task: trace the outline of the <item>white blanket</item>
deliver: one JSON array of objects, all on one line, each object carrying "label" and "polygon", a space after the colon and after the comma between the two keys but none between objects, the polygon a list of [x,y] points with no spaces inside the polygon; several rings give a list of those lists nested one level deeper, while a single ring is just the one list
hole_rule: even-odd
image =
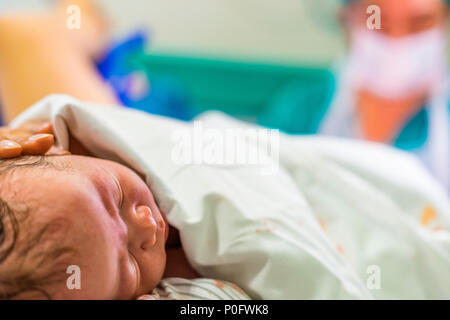
[{"label": "white blanket", "polygon": [[[264,163],[215,165],[208,164],[182,163],[175,158],[182,134],[193,133],[195,124],[176,121],[124,108],[105,107],[81,102],[67,96],[53,95],[39,102],[16,119],[12,125],[17,125],[28,119],[50,117],[54,122],[57,139],[64,147],[68,147],[68,129],[96,156],[126,164],[142,174],[170,223],[180,230],[182,242],[190,262],[203,276],[235,282],[253,298],[272,299],[305,299],[438,298],[450,299],[450,205],[448,195],[420,165],[415,158],[382,145],[320,137],[279,136],[279,152],[267,152]],[[196,124],[208,128],[218,128],[222,133],[242,127],[257,129],[217,113],[203,115]]]}]

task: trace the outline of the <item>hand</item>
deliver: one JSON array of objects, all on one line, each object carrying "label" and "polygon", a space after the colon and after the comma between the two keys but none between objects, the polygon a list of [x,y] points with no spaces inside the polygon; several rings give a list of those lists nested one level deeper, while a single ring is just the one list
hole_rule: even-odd
[{"label": "hand", "polygon": [[0,159],[5,159],[17,157],[21,155],[55,155],[70,154],[69,152],[54,146],[53,126],[50,121],[36,120],[34,121],[28,121],[15,130],[8,127],[0,127]]}]

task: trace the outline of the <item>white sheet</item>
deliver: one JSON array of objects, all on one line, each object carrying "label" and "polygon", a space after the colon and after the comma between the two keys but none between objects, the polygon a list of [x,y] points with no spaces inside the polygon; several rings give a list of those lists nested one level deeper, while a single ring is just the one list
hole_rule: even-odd
[{"label": "white sheet", "polygon": [[[331,138],[280,136],[279,164],[275,155],[268,155],[274,165],[281,165],[274,174],[261,174],[262,165],[231,165],[223,166],[178,164],[171,159],[176,143],[173,139],[173,132],[182,128],[192,131],[193,123],[184,123],[123,108],[113,108],[84,103],[66,96],[54,95],[42,100],[16,119],[12,125],[17,125],[28,119],[49,116],[54,120],[57,139],[68,148],[67,128],[97,156],[124,163],[142,173],[170,223],[180,230],[182,242],[190,262],[205,277],[226,280],[237,284],[253,298],[274,299],[331,299],[450,298],[450,207],[448,195],[411,156],[380,145]],[[250,126],[213,112],[200,118],[204,127],[225,129]],[[420,224],[424,214],[432,217],[429,222]]]}]

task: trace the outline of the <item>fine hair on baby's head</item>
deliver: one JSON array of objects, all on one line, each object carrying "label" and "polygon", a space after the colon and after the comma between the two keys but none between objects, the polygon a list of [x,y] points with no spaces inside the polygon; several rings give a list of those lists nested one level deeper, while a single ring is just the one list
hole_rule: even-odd
[{"label": "fine hair on baby's head", "polygon": [[[151,291],[161,281],[166,261],[165,243],[167,239],[168,225],[158,208],[151,192],[142,179],[130,169],[115,162],[82,156],[65,155],[61,156],[26,156],[0,161],[0,299],[130,299]],[[69,285],[70,271],[73,266],[80,270],[78,282],[74,287]]]},{"label": "fine hair on baby's head", "polygon": [[13,184],[15,175],[25,175],[34,168],[58,170],[67,169],[47,160],[46,156],[26,156],[5,160],[0,160],[0,299],[11,299],[26,294],[40,295],[44,298],[52,298],[45,288],[53,282],[60,281],[65,278],[65,268],[57,263],[64,257],[75,254],[74,249],[65,245],[58,235],[62,237],[67,227],[62,219],[51,221],[44,225],[40,224],[33,215],[33,211],[37,211],[32,202],[20,202],[20,191],[14,190]]}]

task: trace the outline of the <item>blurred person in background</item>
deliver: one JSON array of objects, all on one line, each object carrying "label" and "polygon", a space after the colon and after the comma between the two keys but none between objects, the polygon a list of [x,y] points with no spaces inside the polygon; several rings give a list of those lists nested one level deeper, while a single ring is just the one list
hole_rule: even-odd
[{"label": "blurred person in background", "polygon": [[[349,52],[340,73],[334,98],[323,119],[319,129],[320,133],[352,137],[356,137],[378,142],[388,143],[400,148],[417,154],[441,182],[450,188],[449,125],[449,88],[447,68],[447,48],[446,32],[449,1],[439,0],[342,0],[344,4],[342,19],[349,42]],[[368,8],[372,5],[378,6],[381,19],[380,28],[371,30],[366,23],[370,15]]]}]

